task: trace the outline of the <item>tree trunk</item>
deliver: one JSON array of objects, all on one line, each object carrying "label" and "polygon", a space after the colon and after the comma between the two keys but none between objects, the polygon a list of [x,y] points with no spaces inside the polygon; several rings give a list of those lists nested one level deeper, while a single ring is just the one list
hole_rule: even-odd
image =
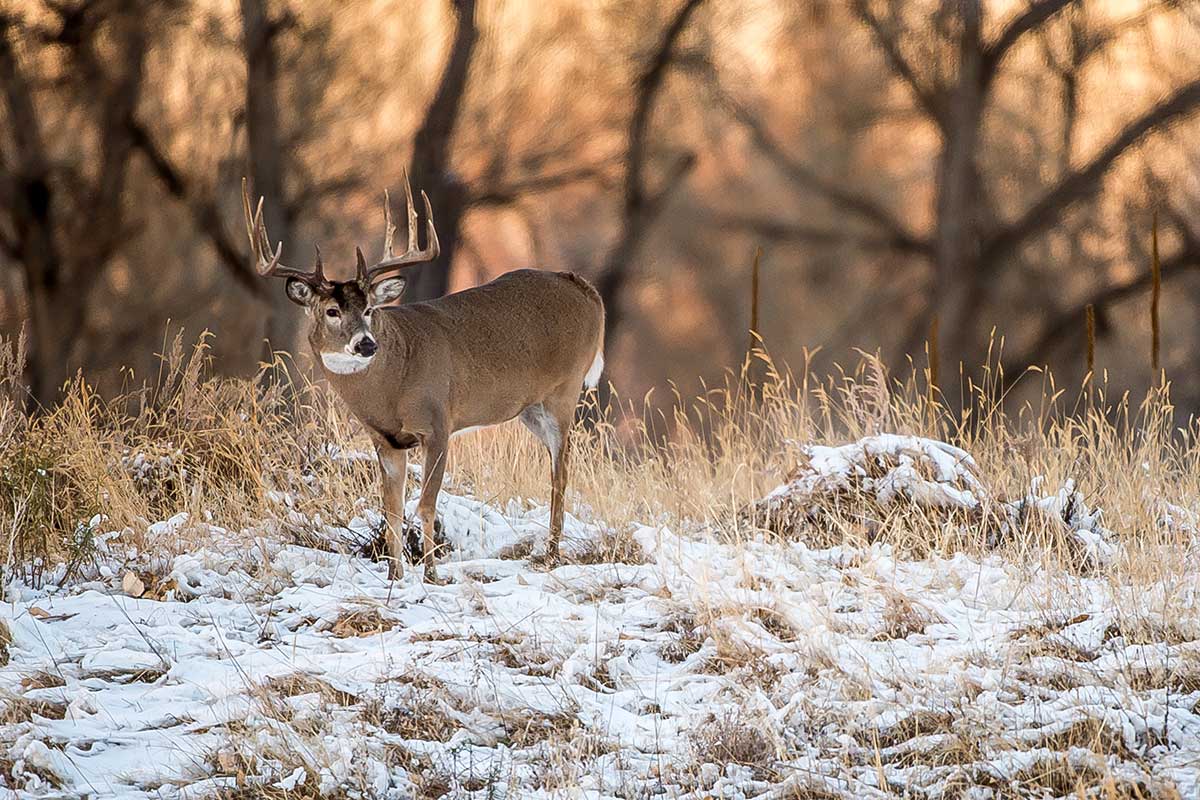
[{"label": "tree trunk", "polygon": [[935,307],[942,336],[941,349],[948,376],[956,372],[957,363],[963,359],[971,367],[980,344],[975,341],[975,312],[982,299],[983,281],[979,259],[979,217],[980,189],[977,159],[984,101],[984,90],[982,82],[983,52],[981,38],[981,12],[979,0],[964,0],[960,4],[962,29],[960,42],[958,79],[949,98],[938,170],[938,189],[934,237]]},{"label": "tree trunk", "polygon": [[[266,0],[241,0],[244,54],[247,72],[245,107],[248,167],[253,194],[264,198],[263,211],[265,225],[274,241],[283,243],[285,252],[296,253],[292,240],[291,221],[286,212],[283,183],[285,165],[279,119],[278,88],[278,61],[275,39],[283,23],[270,17]],[[264,332],[263,360],[269,363],[278,349],[296,354],[301,317],[280,286],[271,285],[267,293],[269,299]]]},{"label": "tree trunk", "polygon": [[[54,404],[58,390],[67,375],[67,357],[74,334],[72,330],[55,330],[54,319],[63,272],[54,231],[53,198],[47,175],[20,175],[20,188],[14,194],[12,211],[28,300],[28,316],[31,338],[30,361],[31,394],[34,401],[47,409]],[[39,172],[40,156],[26,163],[26,168]]]},{"label": "tree trunk", "polygon": [[33,366],[31,392],[33,398],[42,408],[51,408],[57,403],[63,385],[73,376],[76,366],[72,360],[74,348],[85,322],[86,310],[83,299],[78,293],[44,285],[30,288],[30,320],[34,343],[29,357]]},{"label": "tree trunk", "polygon": [[440,297],[447,292],[463,218],[467,210],[467,187],[451,170],[450,159],[454,134],[467,87],[470,69],[479,35],[475,18],[476,0],[452,0],[457,20],[455,34],[437,91],[414,138],[410,176],[414,191],[425,191],[431,199],[441,248],[439,259],[419,266],[406,294],[411,302]]},{"label": "tree trunk", "polygon": [[74,212],[87,218],[89,236],[69,239],[72,227],[63,217],[51,177],[54,173],[41,136],[42,127],[30,82],[26,78],[8,37],[13,20],[0,15],[0,84],[11,127],[11,215],[17,260],[23,265],[32,337],[31,360],[31,396],[47,409],[57,401],[59,390],[73,370],[72,355],[83,334],[89,293],[128,233],[124,227],[123,198],[132,143],[129,125],[139,101],[148,42],[144,6],[126,2],[101,11],[111,46],[103,55],[107,70],[92,69],[102,60],[95,35],[98,25],[84,13],[61,18],[71,67],[97,80],[88,87],[96,107],[91,117],[100,133],[95,183],[70,187],[74,196],[85,198],[89,205]]}]

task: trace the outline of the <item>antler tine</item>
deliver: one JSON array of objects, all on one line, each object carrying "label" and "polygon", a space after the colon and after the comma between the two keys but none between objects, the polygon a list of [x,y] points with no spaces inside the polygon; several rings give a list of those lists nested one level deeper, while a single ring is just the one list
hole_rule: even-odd
[{"label": "antler tine", "polygon": [[390,194],[385,187],[384,195],[385,237],[381,261],[387,260],[393,258],[393,239],[396,228],[392,221],[390,211]]},{"label": "antler tine", "polygon": [[260,197],[252,214],[247,180],[244,176],[242,183],[243,207],[248,236],[257,272],[264,277],[294,277],[312,284],[324,283],[323,266],[318,248],[315,268],[310,271],[296,269],[280,263],[283,245],[280,241],[273,251],[263,218],[264,198]]},{"label": "antler tine", "polygon": [[364,270],[364,278],[369,282],[373,283],[383,277],[385,273],[406,265],[431,261],[437,258],[440,253],[440,244],[438,240],[433,218],[431,204],[425,192],[421,192],[425,208],[427,221],[427,244],[424,250],[418,248],[418,217],[408,176],[405,170],[404,175],[404,184],[406,200],[407,232],[408,241],[406,251],[398,256],[393,254],[392,246],[395,230],[390,213],[390,197],[385,189],[385,235],[383,256],[380,261]]},{"label": "antler tine", "polygon": [[418,218],[415,210],[410,182],[407,170],[403,171],[406,202],[407,218],[407,235],[408,241],[407,252],[412,253],[417,251],[418,242],[417,227]]},{"label": "antler tine", "polygon": [[[435,260],[440,254],[440,244],[434,224],[431,204],[427,195],[423,189],[421,193],[426,213],[427,227],[427,250],[429,254],[429,260]],[[415,228],[416,216],[414,212],[412,219]]]}]

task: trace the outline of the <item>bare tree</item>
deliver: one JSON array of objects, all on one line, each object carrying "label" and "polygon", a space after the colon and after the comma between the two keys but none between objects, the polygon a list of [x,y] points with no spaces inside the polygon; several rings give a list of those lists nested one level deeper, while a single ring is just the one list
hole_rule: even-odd
[{"label": "bare tree", "polygon": [[[286,88],[281,75],[281,62],[289,51],[304,47],[300,23],[288,7],[274,12],[267,0],[241,0],[240,56],[247,73],[241,100],[231,111],[242,121],[245,134],[244,175],[248,176],[256,191],[265,197],[266,222],[289,253],[295,253],[295,230],[299,214],[315,205],[323,195],[356,187],[358,175],[346,174],[321,184],[305,174],[295,154],[312,135],[314,109],[306,107],[292,90],[286,110],[279,101]],[[159,142],[150,122],[136,118],[131,127],[134,144],[142,152],[163,188],[188,208],[196,230],[205,237],[217,256],[219,264],[261,304],[264,342],[263,359],[269,361],[275,349],[295,352],[300,321],[286,297],[270,288],[254,270],[238,235],[231,235],[221,214],[223,196],[232,188],[218,181],[198,180]],[[320,84],[325,76],[308,69],[303,75],[293,75],[290,83]],[[300,40],[292,47],[283,41],[286,33],[298,34]]]},{"label": "bare tree", "polygon": [[606,308],[606,349],[611,345],[625,315],[623,292],[631,274],[639,246],[650,228],[661,213],[665,203],[693,167],[695,158],[693,153],[677,154],[669,166],[659,188],[652,191],[647,185],[646,173],[650,154],[650,123],[662,87],[676,56],[677,45],[689,22],[704,0],[685,0],[671,18],[639,75],[635,86],[633,110],[629,118],[622,185],[621,230],[604,264],[596,283]]},{"label": "bare tree", "polygon": [[998,144],[985,137],[984,121],[1000,107],[995,90],[1013,50],[1032,37],[1056,35],[1064,14],[1082,8],[1083,0],[1033,0],[1003,21],[988,20],[981,0],[939,4],[933,18],[902,0],[848,0],[847,10],[872,40],[892,80],[906,89],[915,112],[938,137],[931,226],[918,231],[903,210],[895,210],[866,188],[846,185],[799,158],[746,103],[723,86],[712,69],[709,73],[718,97],[762,154],[803,192],[827,203],[847,220],[845,226],[835,230],[777,220],[775,232],[813,243],[854,241],[867,249],[924,264],[927,278],[913,288],[925,300],[903,339],[903,351],[916,355],[933,316],[939,316],[943,357],[978,364],[992,319],[981,313],[1001,283],[1000,276],[1020,262],[1025,251],[1051,233],[1077,205],[1096,200],[1113,168],[1147,139],[1200,109],[1200,79],[1188,80],[1135,116],[1083,161],[1074,151],[1078,109],[1077,82],[1083,68],[1114,42],[1121,28],[1144,23],[1151,11],[1172,12],[1167,2],[1105,27],[1093,28],[1074,18],[1062,26],[1073,47],[1066,64],[1057,66],[1066,99],[1064,128],[1060,135],[1059,173],[1051,180],[1032,175],[1025,209],[1007,218],[998,211],[999,184],[1008,176],[988,173],[986,154]]},{"label": "bare tree", "polygon": [[[5,156],[0,156],[0,189],[6,221],[2,242],[7,255],[22,267],[33,339],[31,390],[35,401],[49,406],[73,369],[76,347],[84,327],[90,293],[128,235],[124,194],[133,141],[129,128],[141,95],[148,42],[148,18],[155,14],[154,4],[129,0],[121,2],[90,2],[74,6],[50,4],[51,26],[32,25],[12,14],[0,13],[0,83],[3,87]],[[39,81],[29,51],[39,44],[61,48],[66,54],[65,68],[80,87],[75,101],[85,110],[82,136],[94,139],[96,150],[94,170],[82,171],[53,152],[47,139],[46,108],[38,102]]]},{"label": "bare tree", "polygon": [[[247,170],[255,194],[265,198],[265,223],[286,249],[294,246],[292,224],[284,194],[284,175],[288,167],[280,126],[279,85],[277,43],[278,35],[291,21],[289,15],[271,16],[267,0],[241,0],[243,43],[247,73],[245,89],[245,120],[247,143]],[[282,292],[268,292],[270,308],[265,331],[266,346],[265,359],[269,361],[273,349],[295,350],[300,321]]]}]

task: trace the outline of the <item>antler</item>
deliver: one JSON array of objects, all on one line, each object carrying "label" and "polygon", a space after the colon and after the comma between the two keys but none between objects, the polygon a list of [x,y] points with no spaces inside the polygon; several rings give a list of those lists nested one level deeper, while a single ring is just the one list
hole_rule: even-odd
[{"label": "antler", "polygon": [[268,234],[263,219],[263,198],[260,197],[256,209],[252,215],[246,177],[242,182],[243,206],[247,230],[258,273],[264,277],[273,277],[296,278],[311,284],[324,283],[323,266],[319,248],[317,250],[315,266],[313,270],[301,270],[280,263],[282,248],[282,242],[272,251]]},{"label": "antler", "polygon": [[406,251],[399,256],[393,255],[393,239],[396,229],[390,214],[390,198],[386,189],[384,202],[385,230],[383,253],[380,261],[368,267],[359,251],[358,258],[359,280],[372,284],[399,268],[407,265],[431,261],[437,258],[440,253],[440,246],[435,227],[430,202],[425,192],[421,192],[426,214],[427,245],[425,249],[418,248],[417,231],[418,216],[414,206],[413,197],[406,170],[404,176],[408,223],[407,228],[408,241]]}]

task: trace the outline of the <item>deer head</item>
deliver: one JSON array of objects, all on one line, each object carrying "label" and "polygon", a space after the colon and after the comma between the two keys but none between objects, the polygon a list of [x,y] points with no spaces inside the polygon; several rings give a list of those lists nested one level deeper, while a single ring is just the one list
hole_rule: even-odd
[{"label": "deer head", "polygon": [[376,308],[397,305],[402,299],[408,281],[402,270],[407,266],[437,259],[440,249],[428,197],[422,192],[427,221],[427,246],[422,250],[417,244],[417,217],[406,173],[404,180],[408,221],[408,248],[398,256],[393,253],[393,240],[396,229],[391,219],[389,194],[384,192],[385,231],[383,253],[380,260],[369,266],[360,248],[356,248],[356,278],[350,282],[331,281],[325,277],[319,246],[313,268],[307,271],[281,264],[282,242],[272,251],[263,218],[261,197],[253,214],[245,178],[243,182],[243,201],[247,230],[259,275],[286,278],[285,292],[288,298],[304,308],[310,319],[308,340],[329,371],[338,374],[350,374],[366,370],[378,351],[378,345],[371,331],[372,314]]}]

